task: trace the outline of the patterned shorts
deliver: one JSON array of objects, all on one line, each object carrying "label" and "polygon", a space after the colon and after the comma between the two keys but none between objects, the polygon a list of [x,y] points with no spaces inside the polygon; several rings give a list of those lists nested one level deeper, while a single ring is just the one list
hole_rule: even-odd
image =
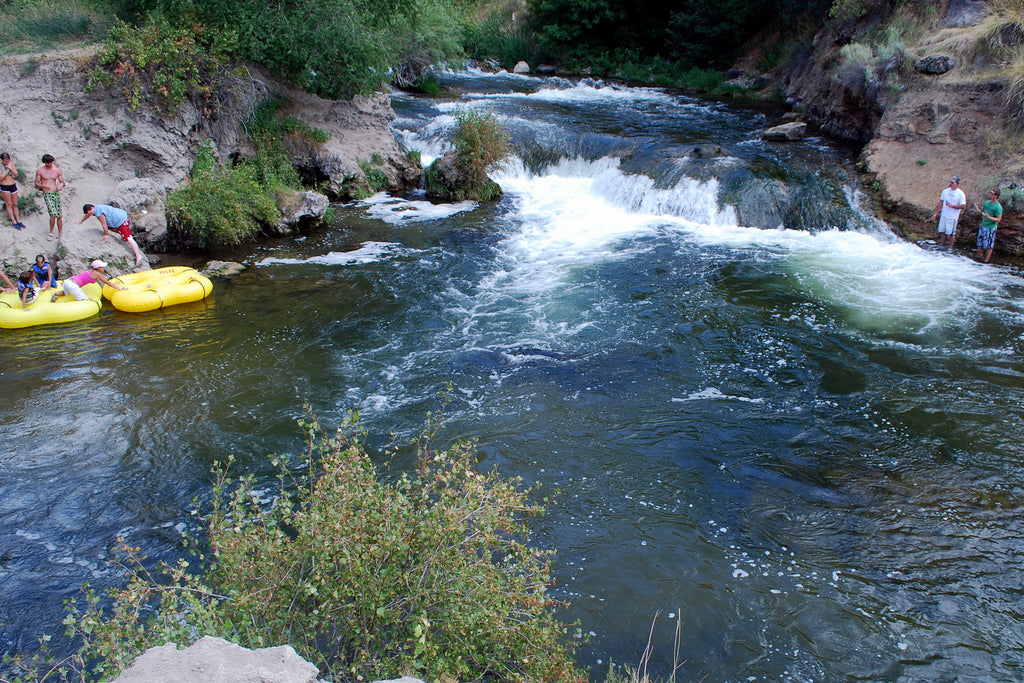
[{"label": "patterned shorts", "polygon": [[62,210],[59,193],[60,192],[54,191],[52,192],[44,192],[43,194],[44,202],[50,217],[62,217]]},{"label": "patterned shorts", "polygon": [[993,249],[995,241],[996,231],[995,229],[988,229],[982,228],[978,230],[977,247],[984,250]]}]

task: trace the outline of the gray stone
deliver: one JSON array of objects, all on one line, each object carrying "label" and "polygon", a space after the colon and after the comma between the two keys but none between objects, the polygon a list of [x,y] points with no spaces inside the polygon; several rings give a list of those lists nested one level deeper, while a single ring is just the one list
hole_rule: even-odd
[{"label": "gray stone", "polygon": [[915,68],[919,73],[937,75],[946,73],[955,67],[956,61],[952,56],[940,54],[932,54],[922,58],[915,63]]},{"label": "gray stone", "polygon": [[947,28],[971,26],[975,24],[989,12],[989,3],[982,0],[951,0],[942,24],[943,28]]},{"label": "gray stone", "polygon": [[318,222],[323,218],[329,206],[329,200],[325,195],[312,191],[306,191],[295,194],[298,201],[291,201],[284,208],[285,214],[277,230],[283,235],[294,231],[304,222]]},{"label": "gray stone", "polygon": [[174,643],[149,649],[113,682],[116,683],[207,683],[313,683],[317,680],[318,668],[300,657],[290,645],[253,650],[249,650],[219,638],[206,636],[184,650],[178,650]]},{"label": "gray stone", "polygon": [[226,279],[237,275],[246,269],[245,265],[235,262],[229,262],[214,260],[207,263],[200,273],[209,278]]},{"label": "gray stone", "polygon": [[526,74],[530,73],[530,68],[526,61],[519,61],[513,69],[513,73],[520,74]]},{"label": "gray stone", "polygon": [[724,156],[724,152],[720,146],[712,143],[706,143],[697,145],[691,148],[688,156],[697,159],[710,159]]},{"label": "gray stone", "polygon": [[786,123],[764,130],[761,134],[762,139],[774,141],[792,141],[802,139],[806,133],[807,123],[798,121]]}]

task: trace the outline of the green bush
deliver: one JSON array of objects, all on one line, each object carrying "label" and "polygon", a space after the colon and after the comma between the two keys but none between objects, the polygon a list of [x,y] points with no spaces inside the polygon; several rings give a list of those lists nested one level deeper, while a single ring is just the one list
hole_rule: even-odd
[{"label": "green bush", "polygon": [[205,518],[207,543],[193,546],[199,562],[181,561],[150,575],[135,550],[127,549],[128,585],[108,592],[113,606],[104,610],[102,597],[90,590],[84,605],[72,604],[65,623],[83,640],[82,661],[93,662],[93,673],[112,675],[149,646],[170,642],[183,645],[212,634],[251,648],[288,643],[335,681],[371,680],[409,674],[432,680],[474,680],[582,682],[587,679],[572,661],[572,648],[565,644],[565,627],[555,620],[546,588],[551,582],[548,553],[530,547],[526,519],[541,512],[515,480],[477,472],[475,446],[460,443],[444,451],[432,451],[433,431],[420,440],[416,472],[383,482],[363,444],[363,436],[353,417],[331,438],[325,438],[316,422],[299,422],[307,433],[308,452],[296,462],[274,458],[279,474],[271,495],[251,476],[229,479],[226,466],[218,468],[209,514]]},{"label": "green bush", "polygon": [[266,225],[274,225],[283,215],[272,196],[272,188],[260,182],[261,170],[274,165],[269,163],[242,163],[232,166],[223,166],[218,163],[210,144],[206,142],[199,150],[188,184],[170,194],[167,200],[167,216],[169,225],[198,247],[240,244],[255,235]]},{"label": "green bush", "polygon": [[494,114],[471,109],[463,109],[455,112],[456,126],[452,141],[457,155],[456,165],[467,181],[472,184],[484,184],[487,180],[487,170],[495,164],[508,157],[512,151],[509,131],[500,124]]},{"label": "green bush", "polygon": [[90,90],[99,85],[119,88],[128,102],[129,111],[136,109],[144,102],[163,111],[173,113],[190,97],[202,104],[208,103],[219,88],[216,76],[234,49],[234,34],[210,29],[198,24],[173,25],[162,14],[149,14],[143,26],[135,27],[118,20],[110,30],[97,60],[97,66],[90,71],[86,89]]}]

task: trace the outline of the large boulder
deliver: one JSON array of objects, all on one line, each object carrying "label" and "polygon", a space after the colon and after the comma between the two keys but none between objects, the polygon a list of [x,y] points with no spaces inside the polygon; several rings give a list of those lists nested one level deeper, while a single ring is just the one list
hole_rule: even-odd
[{"label": "large boulder", "polygon": [[319,671],[316,666],[301,658],[290,645],[253,650],[246,649],[219,638],[207,636],[181,651],[172,643],[149,649],[113,682],[116,683],[209,683],[213,681],[220,683],[316,683]]},{"label": "large boulder", "polygon": [[329,205],[329,200],[325,195],[311,191],[297,192],[293,197],[283,203],[284,216],[274,231],[278,234],[290,234],[296,232],[304,225],[319,223],[325,215]]},{"label": "large boulder", "polygon": [[469,177],[459,168],[457,152],[450,152],[434,161],[425,173],[426,195],[428,200],[435,202],[456,202],[468,200],[479,201],[495,200],[502,195],[501,187],[489,177],[482,181]]},{"label": "large boulder", "polygon": [[[322,683],[318,678],[318,668],[298,655],[290,645],[252,650],[238,646],[220,638],[206,636],[181,651],[172,643],[150,649],[137,658],[131,666],[111,683]],[[424,683],[420,679],[404,676],[375,683]]]},{"label": "large boulder", "polygon": [[915,63],[915,70],[922,74],[935,75],[940,75],[946,73],[954,68],[956,61],[952,56],[941,54],[932,54],[922,58]]}]

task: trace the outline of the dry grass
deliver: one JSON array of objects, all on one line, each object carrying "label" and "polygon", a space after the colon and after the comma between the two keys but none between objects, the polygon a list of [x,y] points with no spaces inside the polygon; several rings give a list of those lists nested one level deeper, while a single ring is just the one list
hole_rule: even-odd
[{"label": "dry grass", "polygon": [[1004,95],[1007,121],[1011,129],[1019,133],[1024,133],[1024,54],[1018,56],[1005,70],[1007,83]]},{"label": "dry grass", "polygon": [[[648,641],[636,668],[624,667],[620,671],[611,666],[604,683],[654,683],[648,674],[648,666],[653,653],[653,637],[657,620],[661,614],[660,609],[655,615],[651,625]],[[682,635],[681,626],[681,611],[677,611],[673,648],[673,668],[669,678],[662,683],[677,683],[677,672],[684,662],[679,661]]]}]

